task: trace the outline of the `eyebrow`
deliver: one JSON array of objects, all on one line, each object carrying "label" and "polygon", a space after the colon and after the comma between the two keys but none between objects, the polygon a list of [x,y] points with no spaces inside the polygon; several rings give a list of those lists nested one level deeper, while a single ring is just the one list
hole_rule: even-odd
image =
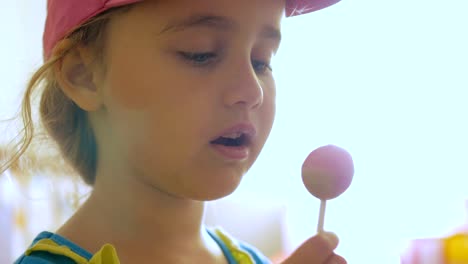
[{"label": "eyebrow", "polygon": [[[202,27],[209,28],[219,31],[232,31],[239,27],[238,23],[231,19],[226,17],[214,15],[203,15],[197,14],[181,19],[171,21],[160,31],[158,35],[173,32],[177,32],[192,28]],[[264,25],[260,32],[260,36],[264,38],[270,39],[280,44],[281,38],[281,32],[276,28],[272,26],[268,25]]]}]

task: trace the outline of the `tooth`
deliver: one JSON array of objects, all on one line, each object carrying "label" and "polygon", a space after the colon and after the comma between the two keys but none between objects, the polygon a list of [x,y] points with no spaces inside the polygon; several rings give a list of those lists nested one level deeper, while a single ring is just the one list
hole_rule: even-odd
[{"label": "tooth", "polygon": [[240,132],[237,132],[229,134],[222,136],[225,138],[235,139],[241,136],[243,134]]}]

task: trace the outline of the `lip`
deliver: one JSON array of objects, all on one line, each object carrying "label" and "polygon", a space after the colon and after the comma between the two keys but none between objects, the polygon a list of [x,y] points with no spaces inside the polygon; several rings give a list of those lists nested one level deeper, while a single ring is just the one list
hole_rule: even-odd
[{"label": "lip", "polygon": [[[250,151],[250,147],[256,135],[256,129],[251,123],[247,122],[241,122],[230,127],[224,130],[211,140],[210,139],[210,143],[214,150],[225,158],[232,160],[243,160],[249,157]],[[241,133],[245,135],[246,139],[245,143],[241,146],[227,146],[216,144],[212,144],[213,141],[225,135],[233,134],[234,133]]]}]

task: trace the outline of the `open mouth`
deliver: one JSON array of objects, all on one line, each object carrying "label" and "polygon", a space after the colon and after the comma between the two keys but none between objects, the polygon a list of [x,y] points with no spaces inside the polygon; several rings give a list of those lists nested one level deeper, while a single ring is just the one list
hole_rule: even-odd
[{"label": "open mouth", "polygon": [[245,161],[249,157],[253,143],[256,133],[255,127],[250,123],[245,122],[243,123],[239,123],[223,131],[210,141],[211,145],[216,152],[226,159],[230,161]]},{"label": "open mouth", "polygon": [[249,137],[247,134],[243,133],[238,133],[227,136],[222,136],[210,142],[212,144],[221,145],[229,147],[238,147],[247,146],[249,143]]}]

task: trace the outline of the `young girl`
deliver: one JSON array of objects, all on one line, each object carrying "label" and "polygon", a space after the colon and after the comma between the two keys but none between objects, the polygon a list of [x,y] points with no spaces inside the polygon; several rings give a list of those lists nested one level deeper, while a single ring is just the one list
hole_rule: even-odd
[{"label": "young girl", "polygon": [[[231,237],[221,230],[206,228],[203,224],[204,202],[224,197],[234,191],[259,154],[271,130],[275,112],[275,88],[270,61],[280,45],[280,23],[283,16],[292,16],[317,10],[333,4],[338,0],[130,0],[49,0],[44,37],[45,64],[35,74],[26,92],[23,108],[26,134],[23,146],[7,167],[26,150],[31,139],[32,128],[30,100],[34,87],[43,84],[39,111],[42,124],[56,142],[64,158],[93,190],[90,196],[72,217],[54,233],[42,231],[16,263],[26,264],[65,263],[206,263],[270,263],[267,259],[254,248]],[[302,244],[284,263],[345,263],[344,259],[333,252],[339,242],[332,233],[324,233],[313,237]]]}]

